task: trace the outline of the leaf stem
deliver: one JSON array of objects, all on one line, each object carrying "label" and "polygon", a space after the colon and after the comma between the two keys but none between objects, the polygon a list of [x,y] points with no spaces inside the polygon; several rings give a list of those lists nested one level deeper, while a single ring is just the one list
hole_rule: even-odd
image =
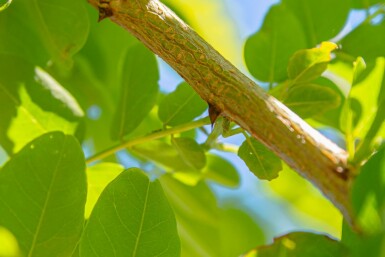
[{"label": "leaf stem", "polygon": [[156,132],[137,138],[122,142],[93,155],[86,159],[86,163],[89,164],[93,162],[104,158],[113,154],[118,151],[129,147],[147,142],[164,137],[170,135],[183,132],[200,127],[206,125],[210,124],[210,119],[207,117],[201,119],[184,124],[168,129]]}]

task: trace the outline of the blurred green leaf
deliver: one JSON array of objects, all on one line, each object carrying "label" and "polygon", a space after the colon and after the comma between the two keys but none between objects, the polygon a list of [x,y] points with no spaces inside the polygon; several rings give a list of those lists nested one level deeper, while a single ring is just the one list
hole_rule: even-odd
[{"label": "blurred green leaf", "polygon": [[248,69],[253,76],[259,80],[269,82],[278,82],[287,78],[287,66],[290,58],[294,52],[300,49],[306,48],[306,40],[301,25],[290,9],[289,9],[283,5],[275,5],[269,11],[265,19],[261,30],[256,33],[247,39],[244,50],[244,57]]},{"label": "blurred green leaf", "polygon": [[351,195],[353,207],[356,215],[356,226],[360,228],[361,232],[359,233],[353,231],[351,227],[346,224],[344,224],[342,236],[342,241],[351,248],[352,257],[370,256],[377,257],[382,257],[385,253],[383,246],[385,242],[385,225],[384,227],[385,208],[385,148],[383,147],[365,163],[361,169],[359,176],[355,180],[352,189],[352,193]]},{"label": "blurred green leaf", "polygon": [[[178,152],[174,146],[162,141],[152,141],[147,143],[134,146],[132,149],[134,153],[139,155],[145,158],[150,161],[154,162],[164,169],[168,172],[172,173],[173,177],[186,184],[192,186],[197,184],[202,178],[202,171],[196,168],[190,162],[196,157],[187,156],[189,150],[183,149],[182,152],[184,153]],[[203,153],[202,149],[198,149],[200,145],[198,145],[193,148],[195,148],[198,161],[205,162],[205,157],[201,155],[205,153]],[[190,139],[186,139],[187,144],[191,144]],[[182,153],[184,156],[182,158]]]},{"label": "blurred green leaf", "polygon": [[272,245],[260,247],[246,254],[245,253],[245,257],[276,257],[280,256],[291,257],[324,257],[328,256],[339,257],[348,257],[349,253],[347,249],[344,245],[339,242],[324,235],[315,234],[304,232],[293,232],[280,237],[274,239],[274,243]]},{"label": "blurred green leaf", "polygon": [[326,70],[328,63],[331,59],[331,52],[337,48],[336,44],[329,42],[323,42],[319,48],[315,48],[302,50],[297,51],[290,59],[288,66],[288,77],[292,80],[292,84],[297,84],[310,82],[314,80],[320,76]]},{"label": "blurred green leaf", "polygon": [[366,62],[373,62],[376,58],[380,56],[385,57],[385,49],[383,46],[385,43],[385,22],[384,20],[379,24],[374,25],[366,23],[361,25],[356,28],[342,39],[341,43],[342,47],[342,51],[354,57],[362,56]]},{"label": "blurred green leaf", "polygon": [[87,168],[87,179],[88,185],[87,200],[85,208],[85,217],[87,218],[91,215],[92,210],[105,187],[113,180],[124,170],[123,166],[117,163],[99,163]]},{"label": "blurred green leaf", "polygon": [[175,171],[182,170],[188,170],[189,167],[184,161],[174,147],[167,143],[163,141],[158,140],[154,140],[146,143],[133,146],[132,149],[135,153],[149,160],[154,161],[164,167],[167,167]]},{"label": "blurred green leaf", "polygon": [[173,126],[181,124],[187,122],[191,121],[195,118],[202,114],[207,107],[206,102],[202,100],[198,94],[185,82],[179,84],[176,90],[165,97],[160,104],[158,111],[158,115],[161,121],[166,125]]},{"label": "blurred green leaf", "polygon": [[150,112],[156,101],[159,88],[158,84],[159,74],[155,55],[142,44],[135,44],[134,46],[130,47],[126,53],[121,70],[121,99],[115,114],[112,126],[111,134],[113,139],[120,139],[134,130],[142,121],[146,115]]},{"label": "blurred green leaf", "polygon": [[164,194],[163,190],[159,181],[151,182],[147,176],[140,169],[132,168],[123,172],[105,188],[94,208],[83,234],[80,244],[80,256],[84,257],[93,256],[141,256],[145,257],[152,256],[159,256],[176,257],[180,255],[180,242],[178,237],[175,216]]},{"label": "blurred green leaf", "polygon": [[165,191],[167,197],[175,212],[178,225],[178,231],[181,241],[181,257],[214,256],[220,256],[220,239],[219,226],[220,212],[214,195],[208,186],[202,182],[193,187],[185,185],[166,174],[161,177],[160,181]]},{"label": "blurred green leaf", "polygon": [[356,179],[353,185],[352,194],[352,200],[355,213],[360,226],[368,233],[373,234],[377,232],[385,230],[385,224],[383,219],[385,214],[385,149],[384,147],[367,161],[361,169],[360,174]]},{"label": "blurred green leaf", "polygon": [[206,158],[205,153],[202,147],[194,140],[190,138],[180,137],[178,138],[174,138],[172,139],[172,143],[175,148],[179,154],[180,156],[189,167],[200,170],[201,169],[206,165]]},{"label": "blurred green leaf", "polygon": [[241,145],[238,151],[238,155],[246,164],[250,170],[252,172],[260,179],[271,180],[278,177],[278,173],[282,168],[281,160],[273,153],[263,145],[254,138],[248,137]]},{"label": "blurred green leaf", "polygon": [[284,100],[283,103],[293,111],[303,118],[308,118],[339,106],[341,101],[339,93],[335,91],[330,88],[315,84],[301,84],[293,87],[288,90],[287,96]]},{"label": "blurred green leaf", "polygon": [[0,171],[0,218],[0,225],[10,230],[18,240],[21,251],[29,256],[37,256],[41,257],[48,256],[68,256],[72,254],[80,237],[84,221],[84,209],[86,198],[86,187],[85,164],[81,147],[74,137],[60,132],[52,132],[39,137],[24,147],[20,152],[13,156],[10,160]]},{"label": "blurred green leaf", "polygon": [[350,98],[356,99],[359,103],[361,107],[362,111],[360,118],[354,128],[354,135],[359,138],[363,138],[368,131],[373,121],[375,116],[378,111],[378,98],[381,91],[382,83],[384,75],[385,67],[385,58],[377,58],[375,66],[373,69],[364,79],[359,80],[351,90],[350,94]]},{"label": "blurred green leaf", "polygon": [[350,9],[350,0],[341,0],[337,1],[331,0],[314,0],[310,1],[300,0],[284,0],[283,3],[287,5],[297,17],[304,30],[307,41],[307,47],[313,47],[323,41],[332,39],[334,37],[342,30],[347,20]]},{"label": "blurred green leaf", "polygon": [[68,68],[72,63],[72,56],[81,49],[87,38],[89,26],[88,16],[84,5],[87,3],[74,0],[63,1],[59,0],[33,0],[29,1],[14,1],[11,7],[0,14],[0,38],[4,39],[0,45],[0,53],[6,53],[15,55],[26,59],[33,63],[44,67],[50,59],[60,65]]},{"label": "blurred green leaf", "polygon": [[220,257],[228,257],[241,256],[242,253],[264,243],[264,233],[248,213],[246,213],[241,210],[233,208],[225,208],[221,210],[220,221],[221,219],[220,226],[221,252]]},{"label": "blurred green leaf", "polygon": [[372,6],[379,3],[383,3],[383,0],[352,0],[351,3],[353,8],[358,9],[367,9]]},{"label": "blurred green leaf", "polygon": [[239,186],[240,182],[240,177],[236,169],[231,162],[217,155],[211,154],[207,154],[207,163],[206,167],[202,171],[204,178],[212,180],[217,183],[230,187],[235,187]]}]

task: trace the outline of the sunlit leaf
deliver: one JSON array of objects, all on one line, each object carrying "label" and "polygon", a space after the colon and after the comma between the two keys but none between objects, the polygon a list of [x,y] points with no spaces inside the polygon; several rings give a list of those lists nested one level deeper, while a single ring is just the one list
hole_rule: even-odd
[{"label": "sunlit leaf", "polygon": [[140,170],[136,168],[132,168],[123,172],[105,188],[94,208],[84,231],[80,245],[80,256],[84,257],[95,256],[136,256],[141,257],[155,256],[176,257],[180,255],[180,243],[177,231],[175,216],[165,196],[159,181],[155,181],[151,182],[147,176]]},{"label": "sunlit leaf", "polygon": [[206,102],[202,100],[196,92],[185,82],[183,82],[178,86],[176,90],[165,97],[159,106],[158,114],[161,121],[166,125],[173,126],[187,122],[191,121],[195,118],[202,114],[207,107]]},{"label": "sunlit leaf", "polygon": [[331,0],[314,0],[310,1],[304,0],[284,0],[283,3],[287,5],[291,9],[298,19],[304,30],[307,41],[307,47],[313,47],[323,41],[332,39],[334,37],[339,33],[344,26],[347,20],[350,9],[350,0],[341,0],[337,1]]},{"label": "sunlit leaf", "polygon": [[31,1],[14,1],[11,7],[1,13],[0,20],[0,38],[4,39],[0,45],[0,52],[7,53],[22,57],[27,59],[33,63],[43,66],[51,59],[56,63],[69,67],[72,61],[71,59],[74,54],[79,51],[87,39],[89,23],[85,3],[74,0],[63,1],[57,0],[33,0]]},{"label": "sunlit leaf", "polygon": [[240,178],[238,173],[236,169],[232,164],[232,163],[221,157],[210,153],[207,157],[207,163],[206,167],[202,171],[204,178],[212,180],[217,183],[230,187],[237,187],[240,182]]},{"label": "sunlit leaf", "polygon": [[288,65],[288,77],[292,80],[292,84],[306,83],[312,81],[320,76],[326,70],[328,63],[331,59],[331,51],[335,50],[338,46],[333,43],[329,42],[323,42],[319,48],[315,48],[302,50],[297,51],[291,58]]},{"label": "sunlit leaf", "polygon": [[12,233],[6,229],[2,227],[0,227],[0,243],[1,241],[0,248],[0,256],[3,257],[19,257],[21,256],[18,244],[16,239]]},{"label": "sunlit leaf", "polygon": [[[0,84],[0,98],[6,115],[0,124],[2,128],[1,133],[1,138],[6,138],[2,143],[3,147],[10,153],[18,152],[23,146],[34,138],[50,131],[59,130],[72,135],[75,131],[77,126],[77,121],[69,121],[56,114],[49,111],[45,111],[42,107],[36,104],[30,97],[25,87],[21,85],[17,88],[13,88],[13,85],[6,85]],[[59,103],[64,105],[67,103],[59,102]]]},{"label": "sunlit leaf", "polygon": [[301,84],[293,87],[288,91],[287,96],[284,100],[285,105],[293,111],[303,118],[307,118],[317,114],[319,114],[331,109],[333,109],[339,106],[341,101],[339,93],[335,91],[330,88],[319,85],[313,84]]},{"label": "sunlit leaf", "polygon": [[259,80],[269,82],[278,82],[284,80],[287,76],[287,66],[290,58],[293,53],[300,49],[306,48],[306,40],[301,25],[290,9],[282,5],[276,5],[271,8],[266,17],[260,31],[248,38],[245,45],[244,54],[245,61],[249,71],[253,76]]},{"label": "sunlit leaf", "polygon": [[91,215],[92,210],[104,188],[124,170],[123,166],[117,163],[99,163],[87,168],[87,179],[88,185],[87,200],[85,208],[85,217],[87,218]]},{"label": "sunlit leaf", "polygon": [[29,256],[69,256],[75,248],[80,236],[84,221],[84,209],[86,198],[86,190],[85,163],[81,147],[74,137],[58,132],[52,132],[39,137],[23,148],[20,152],[13,156],[10,160],[0,171],[0,226],[4,226],[17,238],[21,251]]},{"label": "sunlit leaf", "polygon": [[130,47],[126,53],[121,70],[121,96],[119,104],[114,117],[114,121],[112,125],[112,130],[111,134],[113,139],[120,139],[134,130],[151,110],[155,103],[159,88],[158,84],[159,74],[156,60],[154,54],[147,49],[143,44],[135,44],[134,46]]},{"label": "sunlit leaf", "polygon": [[246,164],[251,171],[260,179],[271,180],[278,177],[278,173],[282,168],[281,160],[273,153],[263,145],[254,138],[247,138],[240,147],[238,151],[238,155]]},{"label": "sunlit leaf", "polygon": [[273,244],[268,246],[263,246],[252,251],[248,254],[245,255],[248,257],[276,257],[280,256],[291,257],[324,257],[328,256],[339,257],[348,257],[349,253],[346,247],[342,244],[335,240],[328,237],[328,236],[303,232],[294,232],[277,238],[276,237]]}]

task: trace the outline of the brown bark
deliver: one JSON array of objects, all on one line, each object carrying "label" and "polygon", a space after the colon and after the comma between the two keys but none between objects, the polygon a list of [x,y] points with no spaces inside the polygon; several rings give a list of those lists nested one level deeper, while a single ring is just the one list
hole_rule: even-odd
[{"label": "brown bark", "polygon": [[200,96],[223,115],[235,122],[264,144],[296,171],[315,185],[328,197],[350,222],[352,221],[351,208],[349,194],[352,176],[347,163],[347,153],[323,136],[276,99],[268,94],[223,57],[164,5],[157,0],[99,0],[87,0],[94,6],[99,9],[101,17],[107,16],[114,22],[123,27],[145,44],[152,51],[163,59],[181,75],[194,89]]}]

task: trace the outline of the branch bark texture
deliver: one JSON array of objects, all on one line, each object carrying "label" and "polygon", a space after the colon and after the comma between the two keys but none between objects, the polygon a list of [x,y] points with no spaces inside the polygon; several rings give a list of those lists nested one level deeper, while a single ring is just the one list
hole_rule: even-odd
[{"label": "branch bark texture", "polygon": [[194,89],[200,96],[223,115],[235,122],[264,144],[296,171],[315,185],[328,197],[343,214],[348,221],[352,221],[349,191],[352,177],[347,164],[347,153],[319,133],[281,103],[266,92],[223,57],[171,11],[157,0],[87,0],[100,11],[101,18],[107,16],[114,22],[123,27],[139,39],[152,51],[163,59],[181,75]]}]

